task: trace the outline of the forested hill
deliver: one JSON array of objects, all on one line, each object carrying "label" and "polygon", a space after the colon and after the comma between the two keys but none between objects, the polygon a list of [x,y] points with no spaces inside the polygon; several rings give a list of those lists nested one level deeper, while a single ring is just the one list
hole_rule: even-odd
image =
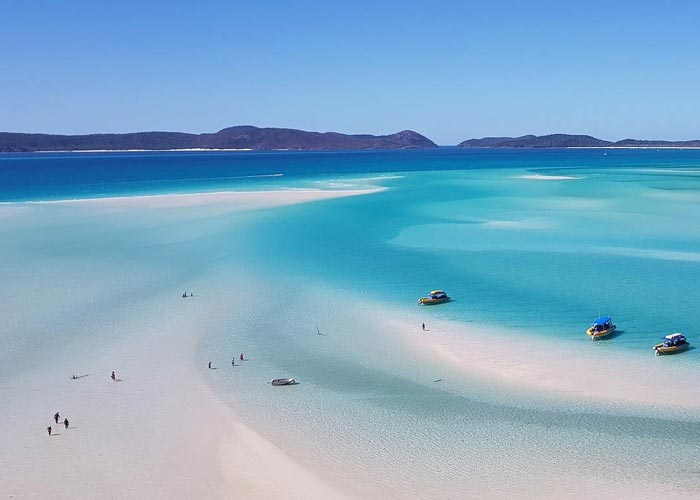
[{"label": "forested hill", "polygon": [[332,132],[323,133],[281,128],[260,128],[252,126],[234,126],[215,133],[193,134],[174,132],[145,132],[117,134],[63,135],[0,132],[0,152],[71,151],[102,150],[166,150],[189,149],[239,149],[262,150],[331,150],[354,149],[397,149],[438,147],[431,140],[413,131],[407,130],[393,134],[380,136],[370,135],[351,135]]},{"label": "forested hill", "polygon": [[478,139],[470,139],[462,142],[457,146],[467,148],[558,148],[581,147],[700,147],[700,140],[680,141],[645,140],[627,139],[615,142],[600,139],[587,135],[552,134],[542,136],[528,135],[517,137],[489,137]]}]

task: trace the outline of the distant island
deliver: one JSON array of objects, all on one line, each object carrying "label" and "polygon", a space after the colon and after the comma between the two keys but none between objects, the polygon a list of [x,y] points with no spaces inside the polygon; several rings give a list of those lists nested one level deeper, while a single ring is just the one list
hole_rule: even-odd
[{"label": "distant island", "polygon": [[489,137],[478,139],[471,139],[461,142],[457,147],[468,148],[594,148],[598,147],[641,148],[667,148],[672,147],[700,148],[700,140],[680,141],[646,140],[627,139],[615,142],[600,139],[587,135],[552,134],[542,136],[528,135],[517,137]]},{"label": "distant island", "polygon": [[[312,132],[295,129],[279,128],[262,128],[244,125],[226,128],[214,133],[193,134],[178,132],[143,132],[115,134],[64,135],[0,132],[0,152],[10,153],[27,152],[108,151],[163,151],[186,150],[246,150],[259,151],[292,150],[304,151],[436,148],[437,144],[415,131],[407,130],[388,135],[353,135],[334,132]],[[700,140],[678,141],[626,139],[614,142],[587,135],[552,134],[543,136],[527,135],[516,137],[489,137],[469,139],[457,144],[461,148],[537,148],[700,148]]]},{"label": "distant island", "polygon": [[174,150],[196,150],[201,149],[224,150],[322,150],[434,148],[438,145],[415,131],[405,130],[394,134],[381,136],[369,135],[350,135],[332,132],[323,133],[281,128],[260,128],[252,126],[233,126],[214,133],[194,134],[175,132],[146,132],[114,134],[64,135],[18,133],[0,132],[0,152],[78,151]]}]

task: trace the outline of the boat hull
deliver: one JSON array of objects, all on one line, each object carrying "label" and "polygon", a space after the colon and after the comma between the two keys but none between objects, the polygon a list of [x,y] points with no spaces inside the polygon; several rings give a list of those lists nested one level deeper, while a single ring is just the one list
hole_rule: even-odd
[{"label": "boat hull", "polygon": [[451,298],[447,297],[447,298],[434,299],[426,297],[419,299],[419,303],[422,305],[435,305],[445,303],[451,301]]},{"label": "boat hull", "polygon": [[663,347],[663,344],[658,344],[653,347],[654,351],[655,351],[656,355],[670,355],[679,353],[687,351],[690,347],[690,343],[688,343],[678,346]]},{"label": "boat hull", "polygon": [[275,379],[270,382],[273,386],[295,385],[297,383],[294,378],[288,378],[284,379]]},{"label": "boat hull", "polygon": [[596,340],[600,338],[603,338],[608,336],[616,330],[616,326],[612,325],[609,329],[605,330],[598,331],[594,331],[592,327],[587,330],[587,334],[592,340]]}]

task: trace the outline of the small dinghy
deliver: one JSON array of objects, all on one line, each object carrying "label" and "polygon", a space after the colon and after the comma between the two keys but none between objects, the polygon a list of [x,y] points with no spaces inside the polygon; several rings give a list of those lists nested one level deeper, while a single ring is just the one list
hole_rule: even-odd
[{"label": "small dinghy", "polygon": [[296,380],[293,378],[279,378],[271,380],[270,384],[274,386],[294,385],[297,384]]}]

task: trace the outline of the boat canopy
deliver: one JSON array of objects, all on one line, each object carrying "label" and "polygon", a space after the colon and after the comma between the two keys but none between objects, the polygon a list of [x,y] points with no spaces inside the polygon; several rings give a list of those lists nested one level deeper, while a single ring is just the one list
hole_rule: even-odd
[{"label": "boat canopy", "polygon": [[674,333],[664,337],[664,339],[671,340],[676,340],[685,339],[684,335],[680,333]]},{"label": "boat canopy", "polygon": [[431,290],[430,293],[432,295],[445,294],[447,293],[443,290]]},{"label": "boat canopy", "polygon": [[612,318],[608,316],[602,316],[594,320],[594,325],[604,325],[612,321]]}]

